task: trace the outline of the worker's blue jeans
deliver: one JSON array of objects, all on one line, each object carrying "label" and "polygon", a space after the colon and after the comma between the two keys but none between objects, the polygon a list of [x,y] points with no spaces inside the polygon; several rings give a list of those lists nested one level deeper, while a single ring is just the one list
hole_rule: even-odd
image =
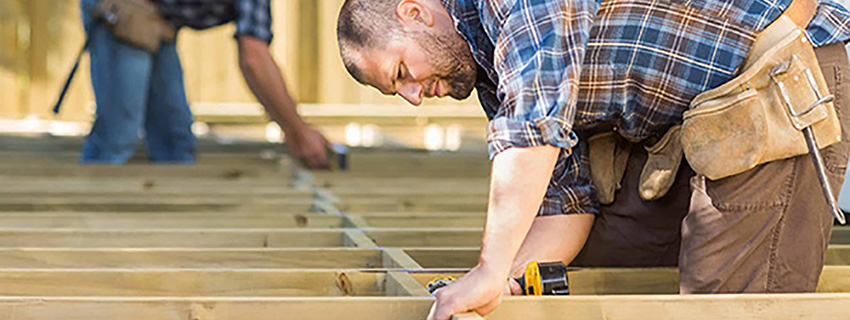
[{"label": "worker's blue jeans", "polygon": [[[193,163],[195,158],[196,140],[191,130],[192,118],[185,92],[182,69],[174,43],[164,43],[157,53],[152,54],[119,41],[104,27],[90,18],[83,9],[83,21],[90,39],[91,76],[96,102],[96,117],[91,131],[85,142],[80,161],[84,163],[122,164],[132,157],[139,143],[140,135],[145,137],[147,153],[151,161],[161,163]],[[97,0],[81,0],[85,3],[95,3]]]}]

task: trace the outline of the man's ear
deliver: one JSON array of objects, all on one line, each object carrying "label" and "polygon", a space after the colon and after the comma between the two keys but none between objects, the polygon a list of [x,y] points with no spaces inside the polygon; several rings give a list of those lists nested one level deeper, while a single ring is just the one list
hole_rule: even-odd
[{"label": "man's ear", "polygon": [[428,27],[432,27],[434,24],[434,17],[431,11],[424,2],[426,0],[401,0],[396,9],[396,14],[403,24],[414,22],[420,23]]}]

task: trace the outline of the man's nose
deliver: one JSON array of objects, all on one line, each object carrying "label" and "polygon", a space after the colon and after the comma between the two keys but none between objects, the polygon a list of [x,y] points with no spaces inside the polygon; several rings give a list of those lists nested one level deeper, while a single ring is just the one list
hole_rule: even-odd
[{"label": "man's nose", "polygon": [[412,105],[417,106],[421,104],[422,100],[423,86],[417,83],[408,83],[404,84],[401,84],[398,89],[398,94]]}]

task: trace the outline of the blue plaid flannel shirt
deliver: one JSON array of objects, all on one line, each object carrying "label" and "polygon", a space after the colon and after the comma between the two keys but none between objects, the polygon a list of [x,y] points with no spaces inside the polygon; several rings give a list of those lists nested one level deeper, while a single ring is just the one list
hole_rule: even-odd
[{"label": "blue plaid flannel shirt", "polygon": [[[473,0],[442,0],[453,19],[457,30],[467,41],[479,66],[479,77],[476,86],[480,101],[488,118],[488,144],[491,157],[509,148],[548,145],[563,148],[538,215],[589,213],[598,214],[599,207],[588,169],[586,142],[578,139],[575,132],[596,126],[611,126],[627,139],[637,141],[665,132],[670,126],[680,123],[690,101],[698,94],[721,85],[736,75],[759,31],[781,15],[792,0],[509,0],[495,1]],[[816,46],[850,40],[850,11],[835,0],[820,0],[817,14],[808,27],[808,36]]]},{"label": "blue plaid flannel shirt", "polygon": [[273,36],[271,27],[272,21],[270,6],[270,0],[153,0],[166,20],[176,27],[188,27],[194,29],[206,29],[234,21],[236,25],[236,32],[235,36],[246,35],[252,36],[271,44]]}]

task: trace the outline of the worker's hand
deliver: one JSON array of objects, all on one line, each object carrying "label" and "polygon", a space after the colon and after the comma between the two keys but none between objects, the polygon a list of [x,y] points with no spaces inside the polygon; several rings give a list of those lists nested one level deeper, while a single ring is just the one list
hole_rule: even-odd
[{"label": "worker's hand", "polygon": [[450,320],[451,315],[473,311],[480,315],[485,316],[497,308],[501,302],[503,295],[506,294],[507,274],[479,265],[458,280],[439,290],[435,293],[436,301],[432,307],[427,320]]},{"label": "worker's hand", "polygon": [[289,132],[285,133],[285,142],[288,149],[293,157],[304,163],[313,169],[325,169],[329,167],[328,158],[328,150],[331,144],[328,141],[318,130],[308,125],[304,124],[302,128],[295,132]]}]

